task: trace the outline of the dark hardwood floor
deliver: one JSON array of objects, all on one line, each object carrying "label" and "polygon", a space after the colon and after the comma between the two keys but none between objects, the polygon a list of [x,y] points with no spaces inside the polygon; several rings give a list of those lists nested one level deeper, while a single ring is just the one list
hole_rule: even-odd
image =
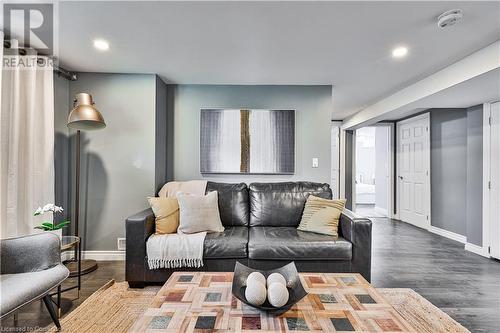
[{"label": "dark hardwood floor", "polygon": [[373,244],[372,283],[375,287],[396,288],[410,288],[414,290],[473,332],[500,332],[500,261],[485,258],[464,250],[464,245],[400,221],[383,218],[372,218],[373,224]]},{"label": "dark hardwood floor", "polygon": [[[61,315],[63,317],[81,304],[86,299],[105,284],[112,279],[118,282],[124,281],[124,261],[107,261],[98,263],[99,266],[97,270],[86,275],[82,276],[82,287],[79,298],[76,290],[69,291],[62,294],[62,304]],[[10,316],[2,320],[1,325],[1,332],[29,332],[46,327],[52,323],[50,316],[45,306],[42,301],[36,301],[18,310],[17,327],[14,323],[14,317]],[[76,278],[70,278],[63,283],[63,287],[70,286],[76,284]],[[56,300],[56,295],[53,299]]]},{"label": "dark hardwood floor", "polygon": [[[498,261],[484,258],[464,250],[461,244],[404,223],[384,218],[373,218],[373,248],[372,283],[375,287],[386,288],[412,288],[442,310],[473,332],[500,332],[500,265]],[[95,291],[111,279],[118,281],[124,281],[124,262],[100,262],[98,270],[83,277],[83,286],[79,300],[71,300],[77,296],[73,291],[63,294],[63,316],[73,310]],[[19,311],[18,328],[43,327],[52,322],[42,302],[35,302]],[[2,332],[13,328],[13,318],[9,317],[2,322]]]}]

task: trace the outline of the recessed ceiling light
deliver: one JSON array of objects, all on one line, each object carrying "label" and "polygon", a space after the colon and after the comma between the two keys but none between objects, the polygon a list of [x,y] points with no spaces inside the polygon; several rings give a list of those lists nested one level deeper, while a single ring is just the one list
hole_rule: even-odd
[{"label": "recessed ceiling light", "polygon": [[408,48],[404,47],[395,47],[397,48],[393,49],[392,54],[393,57],[398,58],[404,57],[408,52]]},{"label": "recessed ceiling light", "polygon": [[102,51],[105,51],[109,49],[109,43],[106,41],[102,39],[95,39],[93,43],[95,48]]}]

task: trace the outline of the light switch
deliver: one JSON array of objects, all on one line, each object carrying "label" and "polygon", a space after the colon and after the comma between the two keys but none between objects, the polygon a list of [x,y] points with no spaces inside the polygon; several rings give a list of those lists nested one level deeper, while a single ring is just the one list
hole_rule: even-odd
[{"label": "light switch", "polygon": [[319,158],[315,157],[313,158],[312,159],[312,167],[314,168],[318,168],[319,166]]}]

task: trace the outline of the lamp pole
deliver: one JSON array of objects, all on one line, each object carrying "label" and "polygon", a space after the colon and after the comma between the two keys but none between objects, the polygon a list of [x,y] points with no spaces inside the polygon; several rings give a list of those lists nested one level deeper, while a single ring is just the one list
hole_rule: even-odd
[{"label": "lamp pole", "polygon": [[75,236],[79,238],[79,195],[80,189],[79,191],[80,179],[80,147],[81,149],[80,142],[80,130],[77,130],[76,137],[76,164],[75,168],[76,170],[75,193],[75,219],[74,217],[75,223]]},{"label": "lamp pole", "polygon": [[77,251],[75,248],[75,259],[78,254],[78,266],[71,262],[68,266],[71,277],[78,276],[80,286],[80,276],[96,270],[98,268],[96,260],[81,260],[81,254],[82,240],[79,234],[79,218],[80,174],[81,134],[81,130],[92,130],[104,128],[106,125],[100,112],[94,107],[94,103],[90,94],[86,93],[80,93],[75,96],[73,109],[70,112],[67,123],[68,127],[76,129],[76,141],[75,192],[75,207],[74,226],[75,224],[74,236],[79,237],[80,241]]}]

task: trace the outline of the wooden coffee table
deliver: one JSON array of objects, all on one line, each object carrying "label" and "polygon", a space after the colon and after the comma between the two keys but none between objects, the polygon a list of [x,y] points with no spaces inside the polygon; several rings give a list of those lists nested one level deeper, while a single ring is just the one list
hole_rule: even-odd
[{"label": "wooden coffee table", "polygon": [[347,332],[351,331],[372,332],[416,332],[380,294],[359,274],[300,273],[301,281],[308,295],[286,312],[278,316],[273,316],[250,307],[233,297],[231,291],[233,273],[207,272],[176,272],[169,279],[155,297],[151,305],[132,327],[129,332],[248,332],[252,331],[263,332]]}]

